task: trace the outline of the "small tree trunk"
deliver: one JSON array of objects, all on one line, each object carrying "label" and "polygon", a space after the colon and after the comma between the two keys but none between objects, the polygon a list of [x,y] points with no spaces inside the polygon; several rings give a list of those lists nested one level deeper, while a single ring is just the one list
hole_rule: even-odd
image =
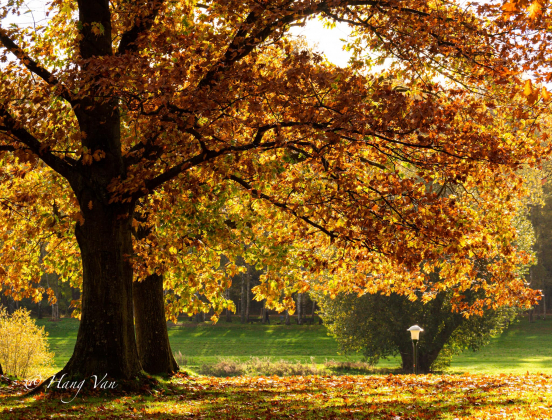
[{"label": "small tree trunk", "polygon": [[38,319],[42,319],[42,309],[41,307],[42,301],[39,301],[37,304]]},{"label": "small tree trunk", "polygon": [[[230,310],[227,307],[226,312],[226,322],[232,322],[232,318]],[[226,299],[230,299],[230,288],[226,289]]]},{"label": "small tree trunk", "polygon": [[71,287],[71,310],[70,314],[72,314],[75,309],[76,309],[74,305],[76,305],[78,300],[80,299],[80,290],[77,288]]},{"label": "small tree trunk", "polygon": [[179,368],[174,358],[169,340],[165,312],[163,289],[163,276],[152,274],[140,282],[133,282],[133,292],[136,338],[138,352],[143,369],[148,373],[153,374],[170,375],[178,372]]},{"label": "small tree trunk", "polygon": [[[54,296],[58,295],[58,284],[59,276],[54,273],[45,273],[41,276],[41,280],[46,282],[47,287],[52,289]],[[47,244],[41,243],[40,248],[39,262],[43,270],[44,269],[43,262],[44,258],[47,256],[46,245]],[[59,310],[57,304],[51,304],[51,320],[55,321],[59,319]]]},{"label": "small tree trunk", "polygon": [[245,304],[246,308],[246,312],[245,319],[246,317],[246,322],[249,322],[250,312],[250,282],[251,278],[250,273],[250,269],[248,265],[247,269],[247,273],[246,296],[246,300]]},{"label": "small tree trunk", "polygon": [[400,350],[401,362],[401,366],[402,370],[406,373],[413,373],[413,353],[412,348],[408,349],[404,348]]},{"label": "small tree trunk", "polygon": [[297,293],[297,321],[298,325],[302,325],[302,293]]},{"label": "small tree trunk", "polygon": [[423,374],[421,373],[426,373],[430,372],[430,369],[432,365],[437,358],[439,354],[439,350],[435,350],[430,352],[421,352],[418,346],[418,373]]},{"label": "small tree trunk", "polygon": [[263,307],[262,305],[260,316],[262,325],[263,323],[264,325],[266,321],[265,314],[266,308],[265,310],[266,300],[263,300]]},{"label": "small tree trunk", "polygon": [[287,309],[285,312],[285,325],[290,325],[290,319],[289,312]]},{"label": "small tree trunk", "polygon": [[242,273],[241,276],[241,288],[240,307],[241,323],[244,324],[247,322],[246,313],[246,283],[244,273]]},{"label": "small tree trunk", "polygon": [[543,320],[547,319],[546,318],[546,297],[543,293],[542,301],[543,309]]},{"label": "small tree trunk", "polygon": [[59,308],[57,303],[52,305],[52,321],[56,321],[59,320]]},{"label": "small tree trunk", "polygon": [[[440,349],[429,352],[421,351],[419,344],[418,346],[418,373],[421,374],[430,372],[431,366],[438,356]],[[414,364],[412,343],[406,342],[404,347],[400,351],[401,358],[402,364],[401,368],[408,374],[413,373]]]},{"label": "small tree trunk", "polygon": [[16,309],[15,302],[11,296],[9,296],[8,299],[7,311],[9,315],[12,315],[14,313]]},{"label": "small tree trunk", "polygon": [[315,313],[316,303],[314,299],[312,301],[312,311],[311,316],[312,324],[314,324],[315,317]]}]

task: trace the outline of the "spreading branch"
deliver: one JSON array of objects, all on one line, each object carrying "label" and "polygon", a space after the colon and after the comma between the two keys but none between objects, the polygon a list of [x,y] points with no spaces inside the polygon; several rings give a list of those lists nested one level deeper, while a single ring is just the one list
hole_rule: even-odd
[{"label": "spreading branch", "polygon": [[339,236],[334,232],[329,230],[305,216],[299,215],[296,211],[285,204],[277,201],[273,198],[263,193],[252,187],[252,185],[246,181],[234,175],[229,176],[225,179],[231,180],[237,183],[246,189],[250,193],[252,197],[266,200],[275,206],[280,208],[284,210],[313,227],[325,234],[333,240]]},{"label": "spreading branch", "polygon": [[120,55],[129,52],[135,52],[137,48],[136,41],[140,35],[149,30],[152,26],[164,2],[163,0],[152,0],[147,2],[146,8],[150,10],[149,14],[140,18],[135,20],[133,27],[124,33],[121,38],[117,53]]},{"label": "spreading branch", "polygon": [[4,29],[0,28],[0,43],[9,51],[14,54],[27,69],[39,77],[49,85],[58,87],[57,94],[60,97],[64,99],[71,104],[74,105],[73,101],[69,92],[65,86],[50,72],[34,60],[27,54],[9,37]]},{"label": "spreading branch", "polygon": [[[36,155],[40,157],[46,164],[61,175],[68,179],[76,174],[73,168],[66,160],[60,158],[49,151],[43,144],[24,128],[20,126],[17,122],[9,113],[6,109],[0,107],[0,119],[3,125],[12,136],[25,145]],[[12,147],[15,152],[16,147],[9,145],[3,146],[6,150],[10,150]]]}]

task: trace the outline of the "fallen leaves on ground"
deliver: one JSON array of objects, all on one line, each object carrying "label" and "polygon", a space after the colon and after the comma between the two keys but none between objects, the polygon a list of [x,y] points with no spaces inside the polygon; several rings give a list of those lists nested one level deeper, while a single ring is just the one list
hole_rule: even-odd
[{"label": "fallen leaves on ground", "polygon": [[4,392],[4,387],[0,388],[0,419],[34,419],[60,417],[71,419],[134,419],[138,418],[147,419],[254,419],[316,419],[320,418],[351,419],[516,419],[552,418],[552,375],[529,374],[524,375],[427,375],[345,376],[245,377],[224,378],[176,376],[164,392],[150,392],[146,394],[108,397],[78,397],[71,403],[65,404],[56,399],[48,399]]}]

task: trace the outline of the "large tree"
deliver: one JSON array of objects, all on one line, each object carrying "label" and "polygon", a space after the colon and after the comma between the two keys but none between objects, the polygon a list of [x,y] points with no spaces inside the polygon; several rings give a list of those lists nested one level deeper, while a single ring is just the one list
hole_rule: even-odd
[{"label": "large tree", "polygon": [[[192,297],[201,281],[212,295],[227,288],[224,276],[195,276],[195,267],[185,267],[185,277],[170,262],[203,264],[201,255],[218,235],[225,249],[243,249],[255,234],[264,246],[253,248],[250,260],[268,268],[256,293],[274,306],[283,293],[283,303],[291,307],[291,293],[307,291],[310,277],[325,271],[325,288],[411,293],[422,290],[480,288],[485,298],[471,304],[456,298],[456,310],[479,311],[492,297],[495,303],[531,303],[536,296],[514,270],[523,257],[510,242],[516,235],[509,223],[509,196],[505,187],[517,182],[515,171],[522,162],[535,162],[542,153],[539,140],[532,135],[533,114],[511,115],[502,112],[515,98],[509,83],[518,69],[501,56],[498,28],[454,3],[419,0],[381,2],[333,0],[221,1],[84,1],[54,0],[47,25],[25,28],[0,26],[1,63],[0,108],[0,148],[3,154],[2,187],[5,213],[14,219],[20,206],[32,208],[33,219],[18,238],[4,225],[3,283],[16,295],[27,289],[21,276],[26,256],[18,254],[39,233],[72,222],[82,268],[82,316],[74,353],[62,372],[79,377],[106,372],[111,378],[130,379],[141,373],[133,325],[133,272],[173,276]],[[355,29],[355,59],[349,68],[336,68],[285,35],[291,26],[313,17],[348,23]],[[135,245],[132,236],[136,207],[152,216],[161,233],[163,221],[156,217],[174,207],[193,221],[225,192],[231,197],[215,220],[204,219],[211,239],[182,233],[178,247],[168,245],[167,235],[154,235]],[[485,280],[479,280],[472,259],[501,255]],[[416,269],[424,262],[428,273],[438,266],[446,279],[435,286]],[[374,60],[392,59],[390,68],[377,76],[367,73]],[[451,184],[478,191],[461,199],[445,193]],[[11,0],[0,8],[2,21],[21,6]],[[452,80],[451,84],[433,82],[437,73]],[[236,275],[236,267],[230,263],[225,275]],[[50,205],[49,216],[36,212]],[[230,239],[243,236],[238,246]]]}]

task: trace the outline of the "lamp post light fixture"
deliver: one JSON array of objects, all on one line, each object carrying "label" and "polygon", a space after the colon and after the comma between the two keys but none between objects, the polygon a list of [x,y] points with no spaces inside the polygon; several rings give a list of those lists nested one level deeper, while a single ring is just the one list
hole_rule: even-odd
[{"label": "lamp post light fixture", "polygon": [[417,325],[415,325],[411,327],[406,331],[410,331],[413,345],[413,373],[416,374],[418,373],[418,361],[417,346],[420,332],[424,331],[422,328]]}]

